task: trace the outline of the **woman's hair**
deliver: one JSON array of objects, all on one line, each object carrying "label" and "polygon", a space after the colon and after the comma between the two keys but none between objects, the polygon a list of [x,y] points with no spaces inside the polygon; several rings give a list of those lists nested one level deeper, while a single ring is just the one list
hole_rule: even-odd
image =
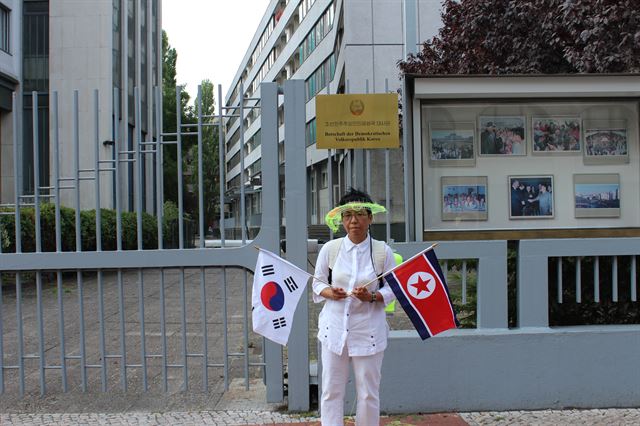
[{"label": "woman's hair", "polygon": [[341,198],[338,203],[339,206],[354,202],[360,202],[371,203],[373,202],[370,196],[366,192],[351,187],[347,191]]}]

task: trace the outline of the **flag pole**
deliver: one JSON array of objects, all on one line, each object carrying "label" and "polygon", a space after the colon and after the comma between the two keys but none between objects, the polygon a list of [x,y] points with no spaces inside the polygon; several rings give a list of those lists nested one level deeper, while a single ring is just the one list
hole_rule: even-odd
[{"label": "flag pole", "polygon": [[257,245],[254,245],[254,248],[259,251],[261,251],[273,257],[275,257],[299,269],[314,279],[331,287],[331,284],[330,284],[323,280],[294,265],[274,253],[271,252],[267,250],[263,249]]},{"label": "flag pole", "polygon": [[403,265],[405,263],[409,262],[428,251],[434,249],[438,244],[439,243],[435,243],[430,246],[424,250],[416,254],[410,258],[404,261],[400,264],[395,266],[387,271],[381,274],[374,279],[359,287],[366,287],[373,283],[377,282],[378,280],[392,272],[396,269]]}]

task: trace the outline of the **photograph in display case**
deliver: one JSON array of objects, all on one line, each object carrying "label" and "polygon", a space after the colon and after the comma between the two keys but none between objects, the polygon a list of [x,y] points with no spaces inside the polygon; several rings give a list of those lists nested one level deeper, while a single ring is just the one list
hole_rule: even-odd
[{"label": "photograph in display case", "polygon": [[442,210],[442,221],[463,220],[488,220],[487,189],[487,176],[482,177],[441,177]]},{"label": "photograph in display case", "polygon": [[601,218],[610,217],[615,218],[620,217],[620,178],[618,174],[577,174],[573,175],[574,189],[575,218]]},{"label": "photograph in display case", "polygon": [[525,134],[526,118],[522,116],[479,116],[480,142],[479,155],[484,156],[521,156],[526,155],[526,143]]},{"label": "photograph in display case", "polygon": [[433,122],[429,124],[429,157],[431,165],[466,166],[475,166],[475,128],[474,123],[466,122],[451,123],[437,122]]},{"label": "photograph in display case", "polygon": [[549,175],[543,176],[508,176],[510,206],[509,219],[536,219],[553,218],[555,208],[553,198],[553,176]]},{"label": "photograph in display case", "polygon": [[578,117],[556,116],[550,117],[532,117],[532,139],[533,147],[532,152],[535,154],[556,154],[563,153],[572,154],[581,152],[581,119]]},{"label": "photograph in display case", "polygon": [[584,138],[585,142],[584,159],[585,164],[608,164],[629,163],[628,142],[628,135],[625,120],[614,120],[608,121],[592,120],[584,122]]}]

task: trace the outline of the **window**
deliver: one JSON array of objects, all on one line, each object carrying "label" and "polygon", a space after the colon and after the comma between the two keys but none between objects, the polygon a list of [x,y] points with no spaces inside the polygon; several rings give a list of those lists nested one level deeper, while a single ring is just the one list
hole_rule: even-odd
[{"label": "window", "polygon": [[309,146],[315,143],[316,143],[316,119],[314,118],[306,124],[306,146]]},{"label": "window", "polygon": [[10,48],[10,17],[11,13],[9,9],[1,5],[0,6],[0,50],[1,50],[7,53],[11,53]]}]

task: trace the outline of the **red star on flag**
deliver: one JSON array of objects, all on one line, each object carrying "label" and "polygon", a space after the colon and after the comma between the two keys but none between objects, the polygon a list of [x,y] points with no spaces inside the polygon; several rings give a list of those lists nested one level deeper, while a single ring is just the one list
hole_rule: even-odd
[{"label": "red star on flag", "polygon": [[422,291],[429,292],[428,287],[428,285],[431,280],[431,279],[424,280],[419,275],[418,280],[418,282],[414,284],[410,284],[418,290],[416,295],[419,295]]}]

